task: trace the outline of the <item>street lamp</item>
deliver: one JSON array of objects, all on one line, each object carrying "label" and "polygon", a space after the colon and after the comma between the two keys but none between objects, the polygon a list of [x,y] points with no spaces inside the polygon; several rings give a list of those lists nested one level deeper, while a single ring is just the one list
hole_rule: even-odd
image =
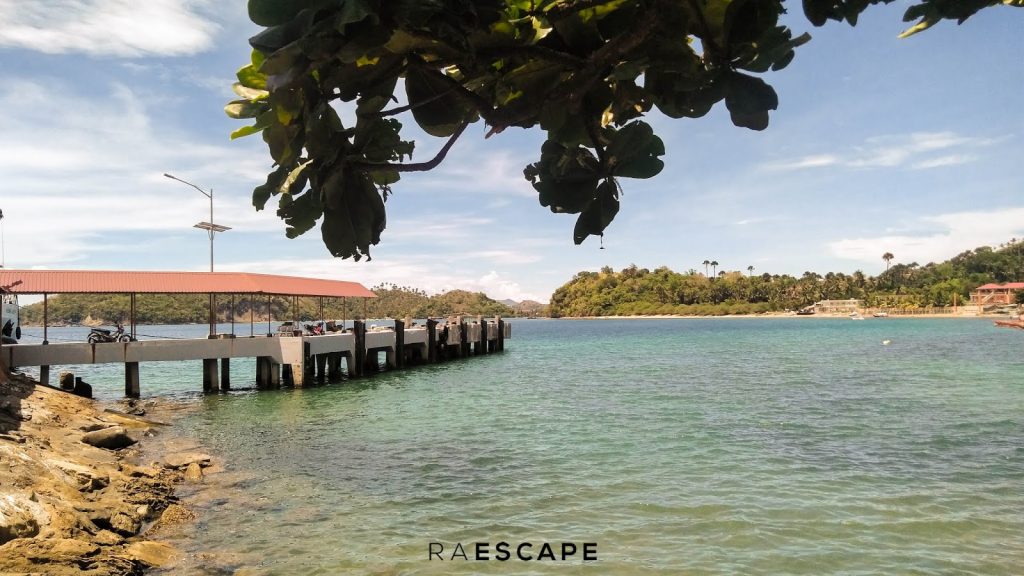
[{"label": "street lamp", "polygon": [[[213,208],[213,188],[208,193],[196,185],[167,173],[162,174],[168,178],[190,186],[209,198],[210,202],[210,217],[209,221],[200,222],[194,225],[195,228],[206,230],[210,241],[210,272],[214,272],[214,237],[217,232],[224,232],[231,229],[230,227],[216,224],[214,223]],[[216,323],[214,294],[210,292],[210,336],[216,334]]]},{"label": "street lamp", "polygon": [[193,227],[208,231],[210,243],[210,272],[214,272],[214,253],[213,244],[215,233],[220,232],[224,232],[232,228],[214,223],[213,210],[213,189],[207,192],[197,186],[196,185],[167,173],[162,174],[168,178],[182,183],[192,187],[210,199],[210,220],[197,223]]}]

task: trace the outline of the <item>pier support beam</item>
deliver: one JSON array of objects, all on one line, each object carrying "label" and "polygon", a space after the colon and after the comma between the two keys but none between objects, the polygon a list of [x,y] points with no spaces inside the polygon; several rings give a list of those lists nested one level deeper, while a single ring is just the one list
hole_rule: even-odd
[{"label": "pier support beam", "polygon": [[350,376],[360,377],[364,375],[367,356],[366,349],[366,328],[365,321],[356,319],[353,323],[354,343],[354,373],[350,372]]},{"label": "pier support beam", "polygon": [[222,358],[220,361],[220,391],[230,391],[230,358]]},{"label": "pier support beam", "polygon": [[326,381],[327,375],[328,354],[320,354],[315,356],[315,365],[316,371],[315,378],[318,383],[322,383]]},{"label": "pier support beam", "polygon": [[271,389],[275,389],[280,388],[281,376],[281,368],[280,364],[274,361],[273,358],[267,357],[267,369],[269,373],[269,385]]},{"label": "pier support beam", "polygon": [[458,319],[458,324],[460,332],[459,337],[459,358],[465,358],[469,356],[471,350],[468,335],[467,324],[464,317],[460,316]]},{"label": "pier support beam", "polygon": [[341,363],[342,357],[342,352],[334,352],[327,355],[327,377],[329,381],[337,381],[342,379]]},{"label": "pier support beam", "polygon": [[400,369],[405,367],[405,357],[404,334],[405,322],[399,320],[395,320],[395,337],[394,360],[391,367]]},{"label": "pier support beam", "polygon": [[474,345],[476,355],[488,354],[487,323],[483,316],[478,316],[477,320],[480,327],[480,333],[479,340]]},{"label": "pier support beam", "polygon": [[39,382],[45,385],[49,385],[49,380],[50,366],[40,366]]},{"label": "pier support beam", "polygon": [[203,391],[207,393],[217,392],[219,386],[218,377],[218,363],[216,358],[212,359],[203,359]]},{"label": "pier support beam", "polygon": [[140,398],[140,377],[139,362],[129,362],[125,364],[125,396],[131,398]]},{"label": "pier support beam", "polygon": [[497,351],[504,351],[504,322],[500,316],[497,316],[496,319],[498,329],[497,340]]},{"label": "pier support beam", "polygon": [[426,322],[428,335],[427,344],[427,363],[433,364],[437,362],[437,321],[428,318]]}]

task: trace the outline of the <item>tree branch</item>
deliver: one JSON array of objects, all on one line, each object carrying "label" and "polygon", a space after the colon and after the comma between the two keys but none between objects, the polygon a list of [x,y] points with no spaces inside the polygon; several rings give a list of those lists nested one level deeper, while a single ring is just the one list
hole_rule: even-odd
[{"label": "tree branch", "polygon": [[464,122],[449,138],[445,144],[431,160],[423,163],[403,164],[383,163],[355,162],[350,165],[354,168],[372,172],[382,171],[415,172],[428,171],[433,169],[442,163],[450,149],[468,126],[469,122]]}]

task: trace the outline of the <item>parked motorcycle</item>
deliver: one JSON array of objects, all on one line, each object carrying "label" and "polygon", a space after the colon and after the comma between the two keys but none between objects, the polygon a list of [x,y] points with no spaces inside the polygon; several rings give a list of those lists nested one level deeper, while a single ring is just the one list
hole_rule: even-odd
[{"label": "parked motorcycle", "polygon": [[319,322],[314,324],[304,324],[305,332],[306,330],[307,335],[321,335],[325,334],[325,327],[323,322]]},{"label": "parked motorcycle", "polygon": [[115,331],[99,328],[92,328],[87,340],[90,344],[116,342],[128,342],[136,340],[129,334],[125,333],[123,325],[117,322]]}]

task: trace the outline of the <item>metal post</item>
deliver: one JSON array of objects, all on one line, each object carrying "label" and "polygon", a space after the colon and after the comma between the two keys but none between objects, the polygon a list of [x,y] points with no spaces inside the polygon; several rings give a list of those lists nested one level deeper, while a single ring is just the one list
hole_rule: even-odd
[{"label": "metal post", "polygon": [[235,295],[232,293],[230,303],[231,325],[231,334],[234,335],[235,333]]},{"label": "metal post", "polygon": [[254,309],[253,296],[251,293],[249,296],[248,302],[250,309],[250,337],[254,337]]},{"label": "metal post", "polygon": [[43,307],[44,321],[44,335],[43,344],[46,345],[48,344],[48,295],[44,293]]},{"label": "metal post", "polygon": [[269,294],[268,297],[267,323],[268,331],[267,335],[268,337],[273,335],[271,326],[272,320],[272,298]]}]

